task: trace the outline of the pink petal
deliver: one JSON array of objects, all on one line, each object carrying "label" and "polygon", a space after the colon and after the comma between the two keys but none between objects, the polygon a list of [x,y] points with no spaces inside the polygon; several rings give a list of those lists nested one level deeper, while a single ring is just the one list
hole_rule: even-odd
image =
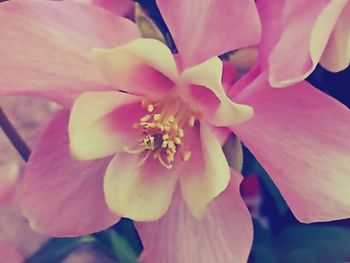
[{"label": "pink petal", "polygon": [[151,156],[141,165],[141,160],[137,154],[118,154],[112,161],[108,167],[105,178],[104,183],[105,198],[108,205],[112,211],[124,217],[139,221],[147,221],[159,219],[168,209],[173,192],[176,185],[177,175],[178,169],[168,169],[164,167],[156,160]]},{"label": "pink petal", "polygon": [[105,89],[109,87],[90,56],[93,48],[109,48],[121,45],[140,36],[135,25],[129,21],[92,6],[59,1],[29,1],[22,0],[5,2],[0,5],[0,40],[1,60],[0,69],[1,73],[0,80],[0,95],[16,94],[41,96],[69,106],[74,98],[83,91],[98,89]]},{"label": "pink petal", "polygon": [[72,159],[69,152],[67,128],[69,115],[68,111],[61,111],[55,116],[46,129],[28,162],[20,188],[20,198],[24,213],[28,218],[33,229],[38,232],[53,236],[77,236],[102,230],[110,226],[118,221],[119,217],[109,212],[104,199],[102,182],[104,173],[110,159],[101,159],[94,161],[77,161]]},{"label": "pink petal", "polygon": [[115,91],[105,92],[87,92],[78,97],[72,108],[69,124],[69,134],[70,148],[75,157],[82,160],[94,159],[108,156],[124,150],[124,148],[136,145],[139,139],[139,131],[133,128],[133,124],[139,121],[139,119],[145,115],[147,111],[141,107],[140,98],[135,96],[120,92]]},{"label": "pink petal", "polygon": [[348,2],[343,10],[341,15],[338,20],[335,26],[325,49],[322,55],[320,63],[328,70],[333,72],[337,72],[343,70],[349,66],[350,60],[350,2]]},{"label": "pink petal", "polygon": [[248,106],[232,102],[226,95],[225,91],[222,84],[222,69],[223,65],[221,60],[218,58],[211,58],[210,60],[191,68],[185,70],[181,75],[181,81],[187,85],[180,86],[182,94],[189,93],[190,101],[191,106],[197,111],[202,112],[205,118],[211,123],[218,126],[226,126],[235,124],[247,120],[252,116],[253,112],[252,108]]},{"label": "pink petal", "polygon": [[15,246],[11,245],[11,244],[4,241],[0,241],[0,262],[13,263],[20,263],[24,262],[24,258],[18,251]]},{"label": "pink petal", "polygon": [[67,1],[81,2],[83,3],[92,4],[103,8],[112,12],[117,15],[124,16],[125,16],[132,12],[134,5],[132,0],[119,0],[115,1],[107,0],[64,0]]},{"label": "pink petal", "polygon": [[139,39],[128,44],[111,50],[94,50],[94,57],[102,72],[109,82],[120,89],[134,94],[148,96],[159,96],[159,93],[168,93],[174,85],[173,82],[177,80],[178,76],[176,64],[174,59],[168,47],[158,40],[150,39]]},{"label": "pink petal", "polygon": [[253,236],[251,220],[249,213],[240,196],[238,190],[241,177],[236,174],[232,178],[233,184],[210,203],[203,218],[200,220],[195,219],[187,208],[179,193],[175,194],[171,205],[167,214],[158,221],[145,223],[137,223],[136,226],[143,242],[145,251],[142,259],[146,262],[189,263],[238,262],[246,262],[249,254]]},{"label": "pink petal", "polygon": [[199,1],[177,0],[172,1],[164,0],[157,0],[157,4],[166,23],[170,30],[183,61],[185,67],[189,67],[203,62],[211,57],[220,55],[228,51],[247,46],[253,45],[258,43],[260,35],[260,24],[254,1],[248,0],[220,0],[216,1],[206,0]]},{"label": "pink petal", "polygon": [[226,92],[234,83],[238,78],[237,74],[237,70],[234,64],[232,63],[227,62],[223,62],[222,73],[222,84],[225,91]]},{"label": "pink petal", "polygon": [[204,213],[205,209],[209,202],[223,191],[228,185],[230,177],[230,171],[228,163],[222,149],[221,144],[214,131],[210,126],[202,122],[200,125],[200,135],[199,131],[185,132],[186,135],[184,144],[191,153],[191,157],[185,165],[180,178],[181,191],[188,206],[194,216],[200,218]]},{"label": "pink petal", "polygon": [[14,194],[16,187],[20,170],[20,169],[19,165],[17,161],[12,161],[6,163],[0,164],[0,206],[1,206],[10,202]]},{"label": "pink petal", "polygon": [[[260,13],[262,13],[263,29],[263,38],[261,44],[269,47],[264,47],[265,56],[267,56],[269,69],[269,80],[272,86],[280,87],[289,85],[302,80],[306,78],[315,68],[320,59],[329,37],[343,8],[347,1],[332,1],[306,0],[302,1],[286,0],[282,8],[282,3],[278,2],[278,9],[266,1],[259,1]],[[266,53],[268,49],[272,53]],[[281,26],[272,25],[277,23]],[[267,40],[268,44],[263,42]],[[266,27],[263,23],[267,23]],[[271,39],[275,39],[274,43]],[[276,17],[280,18],[279,21]]]},{"label": "pink petal", "polygon": [[254,107],[255,113],[253,117],[245,123],[232,127],[234,132],[253,153],[274,181],[297,218],[303,222],[325,221],[350,217],[350,176],[350,142],[349,138],[350,130],[350,110],[337,101],[317,90],[305,81],[285,89],[272,89],[267,83],[267,73],[259,77],[244,91],[235,99],[242,103],[246,103]]}]

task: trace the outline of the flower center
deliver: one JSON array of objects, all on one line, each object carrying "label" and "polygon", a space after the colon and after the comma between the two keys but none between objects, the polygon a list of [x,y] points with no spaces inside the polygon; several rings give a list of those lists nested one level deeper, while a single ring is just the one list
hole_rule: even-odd
[{"label": "flower center", "polygon": [[132,150],[127,150],[128,153],[141,154],[143,157],[141,164],[151,156],[159,161],[162,165],[168,169],[171,169],[176,155],[180,153],[183,161],[188,161],[191,156],[191,151],[185,150],[183,139],[185,135],[184,127],[187,125],[189,127],[194,127],[195,119],[191,110],[179,99],[161,103],[152,103],[142,102],[142,106],[147,109],[147,114],[142,117],[139,121],[133,125],[133,128],[141,130],[141,137],[139,143],[139,148]]}]

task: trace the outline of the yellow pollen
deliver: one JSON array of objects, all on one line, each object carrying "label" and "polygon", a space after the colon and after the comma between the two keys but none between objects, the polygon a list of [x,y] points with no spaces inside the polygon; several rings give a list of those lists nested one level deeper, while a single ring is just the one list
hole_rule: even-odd
[{"label": "yellow pollen", "polygon": [[174,149],[175,147],[175,145],[173,141],[168,141],[168,146],[170,149]]},{"label": "yellow pollen", "polygon": [[185,162],[189,160],[191,156],[191,151],[186,151],[183,156],[183,161],[185,161]]},{"label": "yellow pollen", "polygon": [[160,114],[156,114],[153,116],[153,120],[156,121],[160,120],[161,115]]},{"label": "yellow pollen", "polygon": [[178,128],[178,136],[182,138],[183,136],[184,138],[184,131],[181,127],[179,130]]},{"label": "yellow pollen", "polygon": [[150,113],[153,112],[154,108],[155,107],[151,104],[150,103],[147,107],[147,111]]},{"label": "yellow pollen", "polygon": [[140,119],[141,124],[142,123],[147,122],[151,117],[152,116],[148,114],[144,116]]},{"label": "yellow pollen", "polygon": [[170,122],[174,122],[175,119],[173,115],[172,115],[168,117],[168,121]]},{"label": "yellow pollen", "polygon": [[181,139],[178,137],[177,136],[174,140],[174,142],[178,145],[182,144],[181,143]]},{"label": "yellow pollen", "polygon": [[162,144],[162,148],[166,148],[168,145],[168,141],[164,140]]},{"label": "yellow pollen", "polygon": [[[135,154],[139,154],[141,158],[140,166],[149,158],[153,158],[159,161],[161,165],[168,169],[172,169],[174,162],[181,161],[188,161],[191,156],[191,151],[184,151],[184,147],[185,147],[183,139],[185,135],[183,127],[186,125],[193,127],[195,123],[195,117],[189,108],[187,108],[181,100],[168,100],[170,101],[152,103],[144,101],[141,102],[143,108],[147,109],[147,112],[137,123],[133,124],[133,128],[140,130],[140,136],[139,145],[134,149],[124,148],[125,152]],[[180,154],[181,158],[176,158],[176,153]]]}]

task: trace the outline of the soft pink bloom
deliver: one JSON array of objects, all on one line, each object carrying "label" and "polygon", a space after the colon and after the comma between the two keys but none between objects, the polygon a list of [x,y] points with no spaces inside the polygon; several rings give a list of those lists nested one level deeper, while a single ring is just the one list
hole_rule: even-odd
[{"label": "soft pink bloom", "polygon": [[134,6],[134,2],[131,0],[62,0],[64,1],[77,2],[95,5],[110,11],[117,15],[123,16],[127,16],[131,14]]},{"label": "soft pink bloom", "polygon": [[[0,49],[5,51],[1,64],[0,93],[36,95],[56,100],[68,108],[58,113],[50,122],[30,158],[22,185],[22,202],[26,213],[35,229],[48,234],[73,236],[106,228],[118,220],[118,216],[108,210],[107,205],[113,212],[142,221],[153,221],[136,223],[145,247],[144,259],[151,262],[243,262],[247,259],[252,239],[252,228],[249,214],[238,192],[241,177],[237,171],[230,172],[221,148],[223,130],[227,126],[248,146],[271,176],[298,218],[304,222],[321,221],[348,217],[350,213],[349,189],[350,119],[349,110],[337,101],[316,90],[304,81],[287,89],[273,89],[269,86],[267,74],[258,68],[253,70],[228,89],[229,101],[222,86],[222,64],[216,56],[230,50],[258,43],[259,27],[253,1],[204,1],[158,0],[158,5],[178,47],[179,53],[175,60],[165,45],[150,39],[135,40],[139,35],[132,23],[92,7],[58,2],[14,1],[0,5]],[[175,121],[165,134],[160,125],[166,126]],[[232,32],[232,25],[237,25],[236,32]],[[68,110],[73,103],[72,113]]]},{"label": "soft pink bloom", "polygon": [[276,87],[280,87],[289,85],[305,79],[315,68],[318,62],[329,70],[336,72],[344,69],[349,66],[350,58],[350,2],[346,0],[280,0],[274,1],[258,0],[257,4],[262,23],[262,38],[259,55],[262,65],[269,68],[269,81],[272,86]]},{"label": "soft pink bloom", "polygon": [[0,254],[1,258],[0,259],[0,263],[21,263],[24,261],[24,257],[19,253],[15,246],[7,242],[1,241],[0,242]]}]

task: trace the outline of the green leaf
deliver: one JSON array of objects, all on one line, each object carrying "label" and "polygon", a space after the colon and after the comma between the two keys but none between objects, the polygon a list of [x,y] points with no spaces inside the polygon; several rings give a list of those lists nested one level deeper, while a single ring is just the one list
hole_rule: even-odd
[{"label": "green leaf", "polygon": [[59,263],[63,261],[70,253],[82,245],[91,244],[95,242],[95,239],[91,236],[82,236],[84,237],[72,238],[52,238],[45,243],[40,249],[29,258],[25,260],[25,263],[48,263],[46,262],[55,263]]},{"label": "green leaf", "polygon": [[137,254],[132,248],[125,238],[118,233],[112,229],[109,229],[102,232],[94,234],[94,237],[100,242],[99,244],[104,251],[110,256],[122,263],[134,263],[138,262],[138,256]]}]

